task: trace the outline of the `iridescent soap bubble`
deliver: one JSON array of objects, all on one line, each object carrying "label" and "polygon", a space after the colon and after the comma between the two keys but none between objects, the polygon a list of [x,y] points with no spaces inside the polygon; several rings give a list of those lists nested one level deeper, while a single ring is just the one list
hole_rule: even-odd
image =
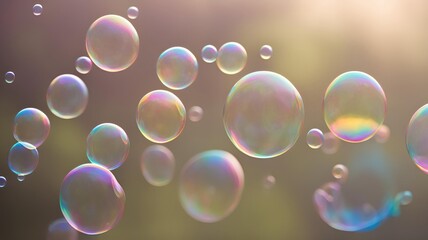
[{"label": "iridescent soap bubble", "polygon": [[387,142],[390,136],[390,128],[384,124],[380,126],[375,135],[375,140],[379,143],[383,143]]},{"label": "iridescent soap bubble", "polygon": [[87,157],[92,163],[101,165],[110,170],[113,170],[119,167],[124,163],[128,156],[130,147],[130,142],[128,137],[126,133],[120,126],[110,123],[104,123],[95,127],[90,133],[87,138]]},{"label": "iridescent soap bubble", "polygon": [[333,177],[340,180],[346,180],[346,179],[348,175],[348,171],[347,167],[341,164],[338,164],[333,167],[332,172]]},{"label": "iridescent soap bubble", "polygon": [[43,144],[43,143],[47,138],[49,134],[50,130],[50,122],[47,116],[41,111],[37,109],[33,108],[25,108],[19,112],[15,117],[14,122],[14,137],[17,141],[21,142],[25,142],[37,147]]},{"label": "iridescent soap bubble", "polygon": [[48,228],[47,239],[48,240],[77,240],[78,238],[78,233],[64,218],[60,218],[51,223]]},{"label": "iridescent soap bubble", "polygon": [[267,189],[270,189],[275,185],[276,181],[275,177],[271,175],[266,176],[263,180],[263,187]]},{"label": "iridescent soap bubble", "polygon": [[13,83],[15,79],[15,73],[11,71],[7,71],[9,72],[6,72],[5,77],[5,82],[8,83]]},{"label": "iridescent soap bubble", "polygon": [[138,17],[139,13],[139,9],[136,7],[134,6],[132,6],[128,8],[127,12],[128,18],[132,19],[136,19]]},{"label": "iridescent soap bubble", "polygon": [[186,120],[186,111],[184,105],[178,97],[169,91],[161,90],[155,90],[145,95],[140,101],[138,105],[136,121],[140,132],[149,140],[156,143],[165,143],[173,140],[180,135],[184,128]]},{"label": "iridescent soap bubble", "polygon": [[271,46],[269,45],[263,45],[260,49],[260,55],[262,59],[266,60],[271,58],[273,51]]},{"label": "iridescent soap bubble", "polygon": [[38,16],[42,14],[43,10],[43,6],[40,4],[36,4],[34,5],[32,11],[33,9],[33,14],[36,16]]},{"label": "iridescent soap bubble", "polygon": [[0,188],[2,188],[6,186],[7,182],[7,180],[4,176],[0,176]]},{"label": "iridescent soap bubble", "polygon": [[340,146],[340,141],[333,133],[329,132],[324,134],[324,141],[321,149],[322,149],[323,152],[327,154],[335,154],[338,150]]},{"label": "iridescent soap bubble", "polygon": [[321,147],[323,144],[324,140],[324,136],[321,130],[317,129],[318,128],[314,128],[310,130],[309,130],[306,136],[306,141],[309,147],[313,149],[317,149]]},{"label": "iridescent soap bubble", "polygon": [[157,74],[161,82],[167,87],[171,89],[178,90],[186,88],[192,84],[196,79],[198,72],[198,63],[196,57],[188,49],[181,47],[173,47],[164,51],[159,57],[157,63]]},{"label": "iridescent soap bubble", "polygon": [[153,145],[147,148],[146,148],[142,155],[141,160],[141,168],[143,175],[147,182],[155,186],[164,186],[170,183],[173,177],[175,168],[175,159],[173,153],[169,149],[164,146],[160,145]]},{"label": "iridescent soap bubble", "polygon": [[250,156],[258,158],[271,158],[282,154],[290,149],[295,143],[299,136],[304,117],[304,110],[302,98],[293,84],[284,77],[276,73],[267,71],[261,71],[248,74],[239,80],[233,87],[229,93],[224,109],[224,114],[223,118],[225,129],[232,143],[242,152]]},{"label": "iridescent soap bubble", "polygon": [[84,82],[78,77],[74,75],[70,74],[64,74],[55,78],[51,83],[47,91],[46,97],[48,106],[52,113],[58,117],[65,119],[70,119],[75,118],[79,116],[85,111],[88,101],[88,90]]},{"label": "iridescent soap bubble", "polygon": [[412,192],[408,191],[404,191],[397,194],[396,199],[397,203],[401,205],[407,205],[411,203],[413,199],[413,195]]},{"label": "iridescent soap bubble", "polygon": [[384,120],[386,111],[386,98],[383,89],[375,79],[366,73],[355,71],[350,71],[342,74],[335,79],[329,86],[326,91],[324,99],[324,116],[326,124],[332,133],[342,140],[353,143],[357,143],[365,141],[371,138],[382,124]]},{"label": "iridescent soap bubble", "polygon": [[189,113],[188,116],[190,121],[195,122],[199,122],[202,118],[204,113],[202,108],[198,106],[193,106],[189,109]]},{"label": "iridescent soap bubble", "polygon": [[114,227],[120,220],[123,214],[125,203],[125,192],[112,173],[108,169],[96,164],[83,164],[70,171],[63,180],[60,190],[60,204],[61,210],[65,218],[70,225],[77,230],[83,233],[91,235],[100,234],[108,231]]},{"label": "iridescent soap bubble", "polygon": [[212,63],[216,61],[218,53],[216,47],[212,45],[207,45],[203,47],[201,51],[201,56],[203,60],[207,63]]},{"label": "iridescent soap bubble", "polygon": [[244,186],[244,173],[240,164],[234,156],[227,152],[219,150],[211,150],[199,154],[190,159],[182,169],[179,184],[179,194],[181,203],[184,209],[190,216],[199,221],[209,223],[220,221],[232,213],[239,203]]},{"label": "iridescent soap bubble", "polygon": [[114,15],[106,15],[99,18],[90,26],[86,36],[86,48],[89,56],[95,64],[104,71],[113,72],[118,72],[129,68],[137,58],[139,49],[139,37],[137,32],[133,25],[126,19],[120,16]]},{"label": "iridescent soap bubble", "polygon": [[428,149],[427,145],[428,139],[428,103],[417,110],[412,117],[409,123],[407,128],[406,139],[407,149],[410,156],[414,162],[420,169],[426,173],[428,173]]},{"label": "iridescent soap bubble", "polygon": [[75,63],[75,67],[77,71],[78,72],[82,74],[86,74],[90,72],[92,68],[92,63],[91,59],[85,56],[82,56],[78,58]]},{"label": "iridescent soap bubble", "polygon": [[234,42],[229,42],[223,45],[222,45],[218,52],[217,59],[217,65],[220,70],[224,73],[232,75],[238,73],[245,67],[247,60],[247,53],[245,49],[241,44]]},{"label": "iridescent soap bubble", "polygon": [[9,151],[8,160],[8,165],[11,171],[20,176],[25,176],[31,174],[37,167],[39,160],[39,154],[36,148],[32,145],[28,143],[22,142],[18,142],[13,145]]}]

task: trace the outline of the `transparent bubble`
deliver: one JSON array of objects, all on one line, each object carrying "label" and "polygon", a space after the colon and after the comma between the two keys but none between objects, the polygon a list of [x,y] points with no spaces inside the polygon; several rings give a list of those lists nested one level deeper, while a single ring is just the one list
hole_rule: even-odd
[{"label": "transparent bubble", "polygon": [[169,91],[159,90],[155,90],[145,95],[140,101],[138,105],[136,121],[139,129],[144,136],[149,140],[156,143],[165,143],[173,140],[180,135],[184,128],[186,120],[186,111],[184,105],[178,97]]},{"label": "transparent bubble", "polygon": [[194,122],[198,122],[202,119],[203,115],[204,112],[202,108],[198,106],[193,106],[189,109],[189,113],[188,116],[190,121]]},{"label": "transparent bubble", "polygon": [[33,108],[25,108],[19,112],[15,117],[14,122],[14,137],[17,141],[21,142],[25,142],[37,147],[41,146],[48,136],[50,131],[50,122],[47,116],[41,111],[37,109]]},{"label": "transparent bubble", "polygon": [[331,132],[341,139],[348,142],[357,143],[365,141],[371,138],[382,124],[384,120],[386,112],[386,98],[382,88],[376,80],[366,73],[355,71],[351,71],[342,74],[335,79],[326,90],[324,101],[324,117],[327,125]]},{"label": "transparent bubble", "polygon": [[199,154],[190,159],[182,169],[179,184],[179,193],[181,203],[184,209],[190,216],[199,221],[209,223],[220,221],[232,213],[237,206],[240,200],[244,185],[244,173],[240,164],[234,156],[227,152],[218,150],[211,150]]},{"label": "transparent bubble", "polygon": [[82,56],[78,58],[75,63],[75,67],[78,73],[79,72],[81,74],[86,74],[90,72],[92,68],[92,63],[91,59],[85,56]]},{"label": "transparent bubble", "polygon": [[90,27],[86,36],[86,48],[89,56],[95,64],[104,71],[113,72],[118,72],[129,68],[137,58],[139,49],[139,37],[137,32],[133,25],[126,19],[120,16],[114,15],[106,15],[96,20]]},{"label": "transparent bubble", "polygon": [[6,186],[7,182],[7,180],[4,176],[0,176],[0,188],[2,188]]},{"label": "transparent bubble", "polygon": [[78,232],[72,227],[70,225],[64,218],[60,218],[51,223],[48,228],[47,239],[48,240],[78,240]]},{"label": "transparent bubble", "polygon": [[348,171],[347,167],[341,164],[338,164],[334,166],[332,170],[332,174],[334,178],[342,180],[346,180],[346,179],[348,175]]},{"label": "transparent bubble", "polygon": [[22,142],[18,142],[13,145],[9,151],[8,160],[8,164],[11,171],[20,176],[24,176],[32,173],[36,168],[38,164],[39,160],[39,155],[37,149],[32,145],[28,143]]},{"label": "transparent bubble", "polygon": [[122,128],[117,125],[110,123],[104,123],[95,127],[90,133],[87,138],[87,157],[92,163],[101,165],[110,170],[113,170],[119,167],[124,163],[128,156],[130,147],[130,142],[128,137],[126,133]]},{"label": "transparent bubble", "polygon": [[242,152],[250,156],[258,158],[271,158],[282,154],[290,149],[295,143],[299,136],[304,117],[304,110],[302,98],[293,84],[284,77],[274,72],[260,71],[248,74],[239,80],[233,87],[229,93],[224,109],[224,114],[223,118],[225,129],[232,143]]},{"label": "transparent bubble", "polygon": [[173,177],[175,168],[175,159],[173,153],[167,148],[161,145],[153,145],[147,148],[146,148],[142,155],[141,160],[141,168],[143,175],[147,182],[155,186],[164,186],[170,183]]},{"label": "transparent bubble", "polygon": [[15,79],[15,73],[11,71],[8,71],[5,75],[5,82],[8,83],[13,83]]},{"label": "transparent bubble", "polygon": [[414,162],[420,169],[426,173],[428,173],[428,149],[427,145],[428,137],[428,103],[417,110],[412,117],[409,123],[407,128],[406,139],[407,149],[410,156]]},{"label": "transparent bubble", "polygon": [[207,45],[202,48],[201,53],[202,59],[207,63],[212,63],[216,61],[218,53],[216,47],[212,45]]},{"label": "transparent bubble", "polygon": [[263,45],[260,49],[260,55],[262,59],[266,60],[271,58],[273,51],[271,46],[269,45]]},{"label": "transparent bubble", "polygon": [[397,194],[396,199],[397,203],[399,203],[401,205],[407,205],[411,203],[413,199],[413,195],[412,192],[408,191],[404,191]]},{"label": "transparent bubble", "polygon": [[323,144],[324,140],[324,136],[322,131],[316,128],[312,128],[314,129],[309,130],[306,137],[306,141],[309,147],[313,149],[317,149],[321,147]]},{"label": "transparent bubble", "polygon": [[114,227],[120,220],[123,214],[125,203],[125,192],[112,173],[108,169],[96,164],[84,164],[75,168],[66,175],[61,186],[60,193],[60,205],[62,213],[70,225],[77,230],[83,233],[91,235],[100,234],[108,231]]},{"label": "transparent bubble", "polygon": [[178,90],[186,88],[192,84],[196,80],[198,72],[198,63],[196,57],[188,49],[181,47],[173,47],[164,51],[159,57],[157,63],[157,74],[161,82],[167,87],[171,89]]},{"label": "transparent bubble", "polygon": [[43,10],[43,6],[40,4],[35,4],[33,7],[33,14],[36,16],[38,16],[42,14]]},{"label": "transparent bubble", "polygon": [[335,154],[338,150],[340,146],[340,141],[333,133],[329,132],[324,134],[324,141],[321,149],[322,149],[323,152],[327,154]]},{"label": "transparent bubble", "polygon": [[134,6],[130,6],[132,7],[129,7],[127,11],[128,17],[130,19],[136,19],[138,17],[139,13],[139,9],[136,7]]},{"label": "transparent bubble", "polygon": [[390,128],[384,124],[380,126],[375,135],[375,140],[379,143],[384,143],[388,141],[390,136]]},{"label": "transparent bubble", "polygon": [[275,177],[271,175],[266,176],[263,180],[263,187],[266,189],[270,189],[275,185],[276,181]]},{"label": "transparent bubble", "polygon": [[58,117],[65,119],[70,119],[75,118],[79,116],[85,111],[88,101],[88,90],[84,82],[78,77],[74,75],[70,74],[64,74],[55,78],[51,83],[47,91],[47,95],[46,97],[48,106],[52,113]]},{"label": "transparent bubble", "polygon": [[232,75],[238,73],[245,67],[247,60],[247,53],[245,49],[241,44],[234,42],[229,42],[223,45],[222,45],[218,52],[217,59],[217,65],[220,70],[224,73]]},{"label": "transparent bubble", "polygon": [[19,175],[18,174],[17,179],[19,182],[23,182],[25,180],[25,176],[21,175]]}]

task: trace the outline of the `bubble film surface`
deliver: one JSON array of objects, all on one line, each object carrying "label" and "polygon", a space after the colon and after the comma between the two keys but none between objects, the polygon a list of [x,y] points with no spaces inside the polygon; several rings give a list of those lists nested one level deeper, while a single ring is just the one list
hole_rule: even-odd
[{"label": "bubble film surface", "polygon": [[36,169],[39,162],[39,154],[36,148],[32,145],[28,143],[22,142],[18,142],[13,145],[9,151],[8,158],[8,165],[10,169],[14,173],[19,176],[25,176],[30,174]]},{"label": "bubble film surface", "polygon": [[216,47],[212,45],[207,45],[203,47],[201,51],[201,56],[203,60],[207,63],[211,63],[215,62],[217,58],[218,52]]},{"label": "bubble film surface", "polygon": [[37,147],[41,146],[48,136],[50,131],[50,122],[47,116],[41,111],[35,108],[26,108],[17,113],[14,120],[14,137],[17,141],[21,142],[25,142]]},{"label": "bubble film surface", "polygon": [[241,44],[234,42],[228,42],[220,47],[218,51],[217,59],[216,60],[218,68],[224,73],[232,75],[240,72],[245,66],[247,62],[247,53],[245,49]]},{"label": "bubble film surface", "polygon": [[93,65],[91,59],[85,56],[81,56],[76,60],[75,65],[76,71],[80,73],[81,74],[88,74],[91,70]]},{"label": "bubble film surface", "polygon": [[324,140],[324,136],[321,130],[314,128],[310,130],[309,130],[306,136],[306,141],[309,147],[313,149],[317,149],[321,147],[322,147]]},{"label": "bubble film surface", "polygon": [[174,175],[175,167],[175,158],[173,154],[169,149],[164,146],[160,145],[152,145],[144,150],[141,159],[141,169],[144,177],[149,184],[156,186],[164,186],[170,183]]},{"label": "bubble film surface", "polygon": [[51,223],[48,228],[47,239],[48,240],[78,240],[78,233],[64,218],[60,218]]}]

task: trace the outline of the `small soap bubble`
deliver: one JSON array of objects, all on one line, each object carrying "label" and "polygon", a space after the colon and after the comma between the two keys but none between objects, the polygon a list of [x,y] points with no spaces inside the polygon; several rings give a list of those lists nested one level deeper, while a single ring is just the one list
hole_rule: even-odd
[{"label": "small soap bubble", "polygon": [[75,67],[77,71],[78,72],[82,74],[86,74],[90,72],[92,68],[92,63],[91,59],[85,56],[82,56],[78,58],[75,63]]},{"label": "small soap bubble", "polygon": [[411,203],[413,199],[413,195],[412,192],[408,191],[404,191],[397,194],[396,199],[397,203],[399,203],[401,205],[407,205]]},{"label": "small soap bubble", "polygon": [[6,186],[7,182],[7,180],[4,176],[0,176],[0,188],[2,188]]},{"label": "small soap bubble", "polygon": [[13,145],[9,151],[8,159],[8,163],[10,170],[19,176],[24,176],[32,173],[36,168],[38,164],[39,160],[39,154],[36,148],[32,145],[28,143],[22,142],[18,142]]},{"label": "small soap bubble", "polygon": [[17,113],[14,120],[14,137],[17,141],[22,142],[28,143],[36,147],[41,146],[48,136],[50,131],[50,122],[47,116],[41,111],[37,109],[33,108],[26,108]]},{"label": "small soap bubble", "polygon": [[17,179],[19,182],[23,182],[25,180],[25,176],[21,175],[19,175],[18,174]]},{"label": "small soap bubble", "polygon": [[270,175],[266,176],[263,180],[263,187],[266,189],[270,189],[274,186],[276,182],[276,178],[274,176]]},{"label": "small soap bubble", "polygon": [[212,45],[207,45],[202,48],[201,53],[202,59],[207,63],[212,63],[216,61],[218,53],[216,47]]},{"label": "small soap bubble", "polygon": [[269,45],[263,45],[260,49],[260,55],[262,59],[266,60],[271,58],[273,51],[271,46]]},{"label": "small soap bubble", "polygon": [[306,137],[306,141],[309,147],[313,149],[318,149],[318,148],[322,147],[324,140],[324,136],[322,131],[316,128],[312,128],[314,129],[309,130]]},{"label": "small soap bubble", "polygon": [[348,175],[348,171],[347,167],[341,164],[338,164],[333,167],[332,172],[333,177],[339,180],[346,180],[346,179]]},{"label": "small soap bubble", "polygon": [[198,106],[194,106],[189,109],[189,112],[188,116],[190,121],[194,122],[198,122],[202,119],[203,115],[204,112],[202,108]]},{"label": "small soap bubble", "polygon": [[36,16],[38,16],[42,14],[43,10],[43,6],[40,4],[35,4],[33,7],[33,14]]},{"label": "small soap bubble", "polygon": [[134,6],[130,6],[132,7],[129,7],[127,11],[128,17],[130,19],[136,19],[138,17],[139,13],[139,9],[136,7]]},{"label": "small soap bubble", "polygon": [[11,71],[8,71],[5,75],[5,82],[8,83],[13,83],[15,79],[15,73]]},{"label": "small soap bubble", "polygon": [[216,60],[218,68],[224,73],[232,75],[240,72],[245,66],[247,62],[247,53],[245,49],[241,44],[234,42],[229,42],[223,45],[222,45],[218,52],[217,60]]},{"label": "small soap bubble", "polygon": [[380,126],[375,135],[375,140],[379,143],[384,143],[388,141],[390,136],[390,129],[386,124],[385,126],[384,124]]},{"label": "small soap bubble", "polygon": [[338,150],[340,146],[340,141],[333,133],[329,132],[324,134],[324,142],[321,149],[326,154],[335,154]]},{"label": "small soap bubble", "polygon": [[173,177],[175,168],[175,159],[173,153],[169,149],[164,146],[160,145],[153,145],[144,150],[141,159],[141,169],[144,177],[149,184],[156,186],[164,186],[170,183]]}]

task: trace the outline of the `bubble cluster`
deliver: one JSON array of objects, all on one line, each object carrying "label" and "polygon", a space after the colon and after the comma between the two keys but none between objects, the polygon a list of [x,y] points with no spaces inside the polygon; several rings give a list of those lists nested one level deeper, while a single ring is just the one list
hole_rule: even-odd
[{"label": "bubble cluster", "polygon": [[245,67],[247,60],[247,53],[245,49],[241,44],[234,42],[229,42],[223,45],[222,45],[218,52],[217,59],[217,65],[220,70],[224,73],[232,75],[238,73]]},{"label": "bubble cluster", "polygon": [[127,69],[134,63],[137,58],[139,49],[139,37],[137,32],[133,25],[126,19],[120,16],[114,15],[106,15],[99,18],[89,27],[86,37],[86,48],[89,56],[95,64],[104,71],[113,72],[118,72]]},{"label": "bubble cluster", "polygon": [[85,110],[87,106],[88,100],[88,90],[84,82],[78,77],[74,75],[70,74],[64,74],[55,78],[51,83],[48,88],[46,97],[48,106],[53,114],[60,118],[66,119],[70,119],[75,118],[81,115]]},{"label": "bubble cluster", "polygon": [[260,55],[262,59],[266,60],[271,58],[273,51],[271,46],[269,45],[263,45],[260,49]]},{"label": "bubble cluster", "polygon": [[138,104],[136,121],[140,132],[149,140],[156,143],[165,143],[173,140],[180,135],[184,128],[186,120],[186,111],[184,105],[178,97],[169,91],[161,90],[155,90],[145,95]]},{"label": "bubble cluster", "polygon": [[101,165],[110,170],[113,170],[119,167],[124,163],[128,156],[130,147],[130,142],[128,137],[125,131],[119,126],[115,124],[109,123],[104,123],[95,127],[90,133],[87,138],[87,156],[89,160],[93,163]]},{"label": "bubble cluster", "polygon": [[64,218],[60,218],[51,223],[48,228],[47,239],[48,240],[78,240],[78,232],[72,227],[70,225]]},{"label": "bubble cluster", "polygon": [[216,47],[212,45],[207,45],[202,48],[201,53],[202,59],[207,63],[212,63],[216,61],[218,53]]},{"label": "bubble cluster", "polygon": [[346,179],[348,175],[348,171],[347,167],[341,164],[338,164],[333,167],[332,172],[333,177],[340,180],[346,180]]},{"label": "bubble cluster", "polygon": [[8,165],[10,169],[14,173],[19,176],[25,176],[31,174],[36,168],[38,164],[39,160],[39,154],[36,148],[32,145],[28,143],[22,142],[18,142],[13,145],[9,151],[8,158]]},{"label": "bubble cluster", "polygon": [[252,157],[261,158],[271,158],[282,154],[289,150],[295,143],[299,136],[304,117],[304,110],[302,98],[293,84],[284,77],[276,73],[267,71],[261,71],[248,74],[239,80],[233,87],[229,93],[224,109],[224,113],[223,120],[225,129],[232,143],[242,152]]},{"label": "bubble cluster", "polygon": [[92,68],[92,64],[93,66],[91,59],[85,56],[81,56],[76,60],[75,65],[76,71],[80,73],[81,74],[86,74],[90,72]]},{"label": "bubble cluster", "polygon": [[179,193],[181,203],[184,209],[190,216],[199,221],[209,223],[220,221],[232,213],[239,203],[244,186],[244,173],[240,164],[236,158],[228,152],[217,150],[211,150],[199,154],[190,159],[182,169],[179,184]]},{"label": "bubble cluster", "polygon": [[133,6],[132,6],[128,8],[127,13],[129,19],[136,19],[138,17],[139,13],[139,9],[137,7]]},{"label": "bubble cluster", "polygon": [[171,89],[178,90],[186,88],[192,84],[196,80],[198,73],[198,63],[196,57],[188,49],[181,47],[173,47],[164,51],[159,57],[157,63],[157,74],[161,82],[167,87]]},{"label": "bubble cluster", "polygon": [[198,122],[202,119],[203,115],[204,112],[202,108],[198,106],[193,106],[189,109],[189,113],[188,116],[190,121],[194,122]]},{"label": "bubble cluster", "polygon": [[114,227],[121,219],[125,205],[125,192],[112,173],[108,169],[96,164],[83,164],[70,171],[63,180],[60,191],[60,204],[61,210],[65,218],[70,225],[77,230],[83,233],[91,235],[100,234],[108,231]]},{"label": "bubble cluster", "polygon": [[32,9],[33,11],[33,15],[38,16],[42,14],[43,10],[43,6],[40,4],[35,4]]},{"label": "bubble cluster", "polygon": [[7,180],[4,176],[0,176],[0,188],[2,188],[6,186],[7,182]]},{"label": "bubble cluster", "polygon": [[263,187],[266,189],[270,189],[274,186],[276,182],[276,178],[274,176],[270,175],[266,176],[263,180]]},{"label": "bubble cluster", "polygon": [[37,109],[33,108],[26,108],[17,113],[14,120],[14,137],[17,141],[22,142],[28,143],[36,147],[41,146],[48,136],[50,131],[50,122],[47,116],[41,111]]},{"label": "bubble cluster", "polygon": [[15,73],[11,71],[7,71],[9,72],[6,72],[5,77],[5,82],[8,83],[13,83],[15,79]]},{"label": "bubble cluster", "polygon": [[322,147],[324,140],[324,136],[322,131],[318,129],[314,128],[310,130],[309,130],[306,136],[306,141],[309,147],[313,149],[318,149],[318,148]]},{"label": "bubble cluster", "polygon": [[386,98],[383,89],[375,79],[366,73],[355,71],[350,71],[342,74],[335,79],[329,86],[326,91],[324,99],[324,116],[326,124],[332,133],[342,140],[353,143],[357,143],[365,141],[371,138],[382,124],[384,120],[386,111]]},{"label": "bubble cluster", "polygon": [[146,148],[142,155],[141,160],[141,169],[144,177],[149,184],[156,186],[164,186],[170,183],[173,177],[175,168],[175,159],[173,153],[169,149],[164,146],[160,145],[153,145],[147,148]]},{"label": "bubble cluster", "polygon": [[428,173],[428,149],[426,146],[428,139],[428,103],[417,110],[412,117],[407,127],[406,140],[407,149],[410,156],[414,162],[420,169],[426,173]]}]

